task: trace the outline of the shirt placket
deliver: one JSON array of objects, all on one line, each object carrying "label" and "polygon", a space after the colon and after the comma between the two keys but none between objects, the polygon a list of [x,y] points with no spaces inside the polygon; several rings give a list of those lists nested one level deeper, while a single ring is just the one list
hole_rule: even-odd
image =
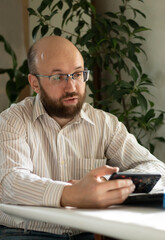
[{"label": "shirt placket", "polygon": [[65,139],[63,133],[63,129],[58,133],[57,140],[57,146],[58,158],[59,172],[59,176],[61,181],[67,181],[67,169],[65,159],[66,148]]}]

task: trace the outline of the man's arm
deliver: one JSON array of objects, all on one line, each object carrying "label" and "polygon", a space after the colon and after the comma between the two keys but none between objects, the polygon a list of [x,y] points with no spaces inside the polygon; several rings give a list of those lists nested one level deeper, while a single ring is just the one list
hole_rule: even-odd
[{"label": "man's arm", "polygon": [[[34,169],[33,163],[31,159],[31,153],[29,145],[27,143],[26,127],[22,117],[16,113],[11,115],[10,111],[8,114],[1,114],[0,119],[0,192],[2,197],[1,201],[5,203],[15,204],[34,205],[54,206],[59,207],[60,203],[61,196],[64,186],[69,185],[69,183],[58,181],[54,181],[51,179],[42,177],[34,173]],[[39,172],[39,169],[35,169],[36,172]]]},{"label": "man's arm", "polygon": [[124,125],[122,123],[118,122],[116,125],[116,129],[115,129],[113,137],[110,142],[110,143],[107,148],[106,154],[107,160],[108,158],[107,164],[111,166],[118,166],[120,170],[121,171],[141,173],[159,173],[163,176],[161,178],[156,185],[156,188],[162,188],[165,183],[165,165],[164,163],[160,161],[154,156],[145,148],[139,144],[134,136],[128,132]]},{"label": "man's arm", "polygon": [[112,173],[117,171],[117,168],[113,168],[108,166],[104,166],[99,168],[98,168],[91,171],[81,180],[74,184],[69,186],[65,186],[62,194],[61,201],[61,206],[70,206],[84,208],[104,208],[109,206],[113,204],[117,204],[121,203],[127,198],[129,194],[133,192],[135,187],[131,180],[121,180],[103,181],[102,182],[101,177],[108,174],[112,174]]},{"label": "man's arm", "polygon": [[52,206],[57,207],[61,206],[88,207],[105,207],[114,203],[118,203],[124,200],[133,189],[134,188],[130,180],[122,181],[101,182],[101,177],[106,174],[110,174],[118,169],[115,168],[105,167],[93,170],[77,183],[73,185],[72,184],[60,181],[55,181],[49,178],[45,178],[34,174],[33,163],[31,159],[30,148],[26,141],[26,127],[22,119],[20,117],[14,120],[15,124],[16,125],[6,124],[5,119],[1,118],[0,131],[0,151],[1,155],[0,162],[0,190],[2,197],[1,202],[13,204],[35,205]]}]

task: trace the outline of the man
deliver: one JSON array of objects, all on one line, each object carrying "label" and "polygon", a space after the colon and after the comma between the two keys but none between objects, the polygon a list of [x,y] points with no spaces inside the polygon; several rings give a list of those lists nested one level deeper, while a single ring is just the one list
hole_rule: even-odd
[{"label": "man", "polygon": [[[44,206],[59,207],[71,206],[75,207],[88,208],[93,207],[104,208],[114,204],[122,203],[135,188],[131,180],[121,180],[105,181],[104,175],[109,175],[117,171],[151,172],[158,172],[163,175],[156,187],[161,187],[165,183],[164,164],[151,155],[148,150],[139,145],[134,137],[128,133],[123,124],[119,122],[115,116],[97,109],[84,102],[85,96],[86,82],[88,79],[89,71],[85,70],[82,56],[75,46],[69,41],[64,38],[55,36],[52,36],[43,38],[34,44],[29,51],[28,57],[29,69],[30,73],[28,77],[32,89],[37,93],[37,97],[30,97],[19,103],[13,105],[8,109],[1,113],[0,120],[0,202],[11,204],[36,205]],[[50,239],[50,234],[53,239],[73,239],[75,238],[68,238],[68,234],[77,237],[76,239],[93,239],[93,235],[77,230],[55,225],[32,221],[28,222],[16,223],[15,219],[5,214],[1,213],[0,222],[2,234],[7,231],[4,236],[11,236],[12,229],[16,233],[18,237],[9,239],[19,239],[18,234],[22,235],[20,239],[26,239],[26,234],[31,234],[29,239],[33,239],[33,234],[39,234],[40,239]],[[28,231],[22,232],[26,224]]]}]

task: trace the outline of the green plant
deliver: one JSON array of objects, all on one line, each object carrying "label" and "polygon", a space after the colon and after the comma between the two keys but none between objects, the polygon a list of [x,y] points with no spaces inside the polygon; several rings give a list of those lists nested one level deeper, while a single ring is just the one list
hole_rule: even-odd
[{"label": "green plant", "polygon": [[17,58],[15,53],[8,42],[5,39],[1,34],[0,36],[0,43],[1,41],[4,45],[5,51],[11,56],[12,60],[12,66],[13,67],[4,69],[0,68],[0,74],[7,74],[9,78],[6,85],[6,92],[10,102],[11,103],[16,101],[22,89],[28,84],[28,80],[27,76],[28,72],[27,60],[26,59],[20,67],[17,66]]},{"label": "green plant", "polygon": [[[124,122],[129,132],[133,133],[137,138],[139,142],[149,148],[151,152],[154,152],[154,145],[155,141],[165,142],[164,137],[155,137],[155,134],[159,127],[163,125],[164,113],[162,110],[157,111],[154,107],[154,102],[149,100],[150,90],[150,86],[153,86],[153,82],[146,73],[143,72],[142,67],[139,61],[138,56],[142,53],[146,54],[141,46],[146,39],[140,33],[150,29],[139,25],[136,21],[137,14],[146,19],[145,14],[138,9],[132,7],[131,0],[121,0],[121,4],[117,12],[107,12],[103,14],[98,14],[93,4],[89,1],[85,0],[81,1],[79,0],[73,1],[67,0],[63,1],[43,0],[36,10],[31,8],[28,9],[30,15],[37,17],[38,23],[32,31],[32,36],[34,40],[40,31],[41,36],[48,34],[62,35],[75,42],[77,47],[79,48],[84,58],[86,66],[93,71],[93,81],[89,81],[89,85],[92,92],[91,96],[93,97],[95,106],[112,113],[118,116],[119,120]],[[54,17],[65,8],[60,28],[55,25]],[[76,23],[73,33],[66,31],[66,27],[71,22]],[[109,77],[105,78],[105,71],[109,73]],[[136,0],[138,1],[143,3],[143,0]],[[45,15],[45,10],[48,12]]]},{"label": "green plant", "polygon": [[[150,89],[153,85],[152,81],[146,73],[144,73],[138,57],[142,53],[146,54],[142,47],[145,38],[141,33],[150,29],[139,25],[136,19],[137,15],[145,19],[146,17],[144,13],[138,9],[132,7],[131,0],[121,0],[118,11],[116,12],[107,12],[103,14],[98,14],[94,5],[94,1],[84,0],[83,1],[77,0],[73,1],[67,0],[41,0],[37,9],[28,8],[29,15],[36,18],[36,25],[32,31],[32,36],[35,42],[37,35],[40,37],[50,34],[61,35],[74,42],[81,52],[84,58],[85,64],[91,70],[92,80],[88,84],[92,92],[91,94],[94,106],[115,114],[126,126],[129,132],[133,133],[137,138],[140,143],[149,148],[151,152],[154,152],[155,145],[155,141],[165,142],[165,138],[161,137],[156,137],[156,131],[163,125],[164,113],[163,111],[155,109],[154,102],[150,100]],[[19,93],[17,73],[15,61],[15,56],[11,50],[7,51],[13,57],[13,69],[1,70],[1,73],[7,72],[10,78],[8,85],[10,86],[14,85],[14,92],[11,87],[7,87],[8,97],[13,92],[15,97],[9,98],[13,101]],[[60,27],[56,25],[56,17],[61,11],[63,15]],[[74,30],[70,33],[67,28],[70,23],[74,23]],[[22,85],[28,84],[24,80]],[[142,3],[144,0],[135,0]],[[24,73],[20,67],[19,72]],[[27,72],[25,70],[25,77]]]}]

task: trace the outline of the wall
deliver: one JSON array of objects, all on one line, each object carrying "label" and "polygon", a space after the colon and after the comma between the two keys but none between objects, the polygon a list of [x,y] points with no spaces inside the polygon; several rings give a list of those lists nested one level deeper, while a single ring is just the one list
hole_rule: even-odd
[{"label": "wall", "polygon": [[[0,34],[3,35],[12,47],[16,54],[18,59],[18,65],[22,64],[23,61],[26,57],[26,50],[25,46],[27,47],[28,42],[27,37],[25,39],[24,36],[27,31],[27,29],[28,25],[26,23],[26,28],[24,22],[25,17],[25,13],[23,11],[22,4],[22,0],[1,0],[0,3],[0,24],[1,22]],[[8,79],[8,75],[6,74],[2,74],[4,75],[0,75],[0,112],[6,108],[7,108],[9,104],[5,89],[6,83]],[[0,68],[8,68],[12,67],[12,61],[10,55],[9,55],[5,52],[3,44],[0,41]],[[25,0],[23,2],[24,6],[26,6],[27,1]]]},{"label": "wall", "polygon": [[[144,72],[148,73],[153,80],[155,84],[155,88],[150,89],[154,97],[153,98],[157,108],[165,111],[165,66],[164,68],[165,60],[165,48],[164,44],[165,40],[165,32],[164,28],[165,16],[164,12],[165,6],[165,0],[149,0],[142,3],[136,0],[131,2],[140,9],[147,15],[147,19],[139,18],[139,22],[143,25],[152,29],[152,31],[148,31],[145,35],[147,41],[144,43],[144,48],[148,56],[148,61],[143,56],[141,59],[143,67]],[[21,63],[26,56],[26,49],[29,44],[28,41],[32,42],[31,35],[31,31],[33,27],[36,23],[36,19],[33,17],[30,18],[29,23],[29,40],[27,37],[25,26],[27,27],[28,23],[27,21],[25,25],[25,16],[26,13],[22,11],[22,3],[28,2],[25,0],[0,0],[0,19],[1,25],[0,32],[9,42],[12,46],[18,57],[18,62]],[[0,112],[8,106],[8,100],[6,96],[5,89],[6,82],[8,78],[6,75],[0,75]],[[120,0],[95,0],[97,6],[99,10],[103,12],[108,10],[115,9],[117,5]],[[10,58],[5,52],[1,43],[0,44],[0,68],[10,67],[12,63]],[[165,162],[165,144],[159,144],[159,147],[155,155]],[[29,7],[33,7],[38,6],[39,1],[29,0]],[[165,126],[160,130],[160,134],[165,137]],[[24,16],[22,19],[22,13]]]},{"label": "wall", "polygon": [[[145,50],[147,53],[148,57],[148,61],[143,60],[144,71],[148,73],[153,80],[155,87],[151,89],[151,93],[153,94],[153,98],[152,98],[156,105],[157,109],[161,109],[161,110],[165,111],[165,44],[164,46],[165,40],[165,31],[164,27],[165,17],[164,11],[165,7],[165,1],[163,0],[156,1],[152,0],[148,1],[145,1],[143,10],[144,10],[147,16],[146,22],[146,26],[148,26],[152,30],[147,32],[146,36],[146,40],[147,40],[144,45]],[[163,144],[157,144],[157,150],[155,154],[157,156],[163,161],[165,162],[165,145]],[[161,136],[165,137],[165,126],[159,130],[160,137]],[[148,8],[147,4],[149,1],[149,8]]]},{"label": "wall", "polygon": [[[165,0],[149,0],[142,3],[136,0],[133,0],[131,4],[138,9],[145,13],[146,19],[139,17],[137,21],[141,25],[150,28],[151,30],[144,33],[144,37],[146,38],[143,48],[147,52],[148,59],[144,56],[141,57],[142,66],[145,73],[147,73],[153,80],[155,86],[150,89],[152,95],[154,95],[150,98],[154,101],[156,109],[160,109],[165,111],[165,52],[165,27],[164,29],[165,16],[164,12],[165,6]],[[121,1],[119,0],[105,0],[103,1],[95,0],[96,6],[100,13],[108,11],[115,10],[116,12],[117,7]],[[156,150],[155,155],[160,159],[165,162],[165,144],[159,143]],[[158,132],[160,136],[165,137],[165,126],[163,126]]]}]

